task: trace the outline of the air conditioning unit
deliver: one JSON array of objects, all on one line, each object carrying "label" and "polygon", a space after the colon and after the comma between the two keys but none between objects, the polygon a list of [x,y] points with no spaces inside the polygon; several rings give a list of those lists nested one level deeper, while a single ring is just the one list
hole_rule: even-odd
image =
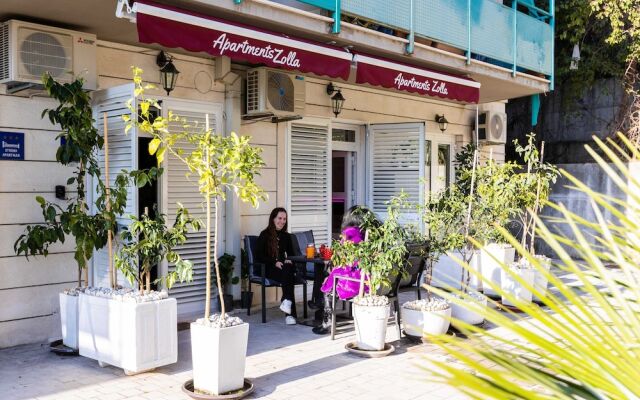
[{"label": "air conditioning unit", "polygon": [[271,114],[280,117],[293,116],[297,115],[300,116],[304,115],[305,109],[305,81],[303,76],[285,73],[281,71],[267,68],[255,68],[247,71],[247,116]]},{"label": "air conditioning unit", "polygon": [[88,90],[95,90],[97,86],[96,64],[97,60],[97,44],[95,35],[14,20],[10,20],[0,24],[0,83],[7,85],[7,92],[12,93],[27,89],[41,88],[43,72],[48,72],[57,80],[64,83],[72,82],[75,77],[81,77],[85,79],[84,88]]},{"label": "air conditioning unit", "polygon": [[478,120],[477,135],[479,143],[484,144],[505,144],[507,140],[506,123],[506,113],[493,111],[487,111],[478,115]]}]

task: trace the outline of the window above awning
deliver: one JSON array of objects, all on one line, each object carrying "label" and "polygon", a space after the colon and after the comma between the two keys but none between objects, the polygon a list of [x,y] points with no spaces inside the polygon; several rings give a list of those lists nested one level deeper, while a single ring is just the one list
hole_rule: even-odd
[{"label": "window above awning", "polygon": [[194,52],[205,52],[214,56],[227,56],[233,60],[265,65],[271,67],[297,71],[347,80],[349,75],[353,55],[341,48],[299,39],[294,39],[284,35],[255,28],[168,6],[145,1],[134,3],[132,10],[136,15],[136,22],[140,43],[156,43],[169,48],[181,48]]},{"label": "window above awning", "polygon": [[468,78],[425,69],[362,54],[356,54],[354,58],[357,64],[356,84],[366,84],[424,95],[466,103],[478,103],[479,97],[480,83]]}]

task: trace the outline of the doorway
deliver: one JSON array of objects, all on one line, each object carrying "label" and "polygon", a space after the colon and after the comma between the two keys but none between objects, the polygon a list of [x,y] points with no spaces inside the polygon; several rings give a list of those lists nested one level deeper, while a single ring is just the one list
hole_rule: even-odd
[{"label": "doorway", "polygon": [[358,204],[362,204],[361,194],[362,190],[360,186],[364,183],[364,180],[358,178],[358,173],[362,157],[360,157],[363,130],[362,127],[355,125],[334,124],[332,128],[332,141],[331,186],[332,190],[331,195],[331,233],[333,239],[338,239],[341,231],[342,219],[345,212],[351,207]]},{"label": "doorway", "polygon": [[[151,219],[155,218],[158,211],[158,181],[153,179],[150,183],[138,189],[138,206],[139,218],[146,213]],[[138,168],[141,170],[147,170],[153,167],[157,166],[157,161],[155,156],[149,154],[148,147],[151,137],[138,137]],[[151,270],[151,282],[155,282],[158,276],[158,265],[154,265]],[[157,290],[157,284],[152,283],[152,290]],[[168,226],[171,226],[172,221],[166,221]]]}]

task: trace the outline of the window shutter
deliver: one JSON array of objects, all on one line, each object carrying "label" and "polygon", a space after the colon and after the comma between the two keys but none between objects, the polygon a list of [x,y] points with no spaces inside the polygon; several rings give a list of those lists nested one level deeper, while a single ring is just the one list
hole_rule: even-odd
[{"label": "window shutter", "polygon": [[315,244],[328,244],[330,240],[330,192],[329,155],[329,131],[328,126],[296,123],[291,125],[290,134],[289,207],[289,231],[295,232],[313,229]]},{"label": "window shutter", "polygon": [[[125,134],[126,123],[122,120],[123,115],[133,115],[126,104],[134,97],[134,84],[127,84],[93,92],[93,108],[95,124],[100,134],[104,136],[104,113],[107,113],[109,159],[109,173],[110,187],[113,187],[117,176],[123,169],[129,171],[137,169],[137,135],[135,127]],[[93,258],[93,285],[99,287],[109,287],[108,264],[108,250],[106,246],[104,248],[96,251]],[[123,214],[117,217],[117,221],[120,227],[128,227],[130,222],[130,215],[138,216],[138,191],[134,185],[130,185],[127,192],[127,199],[126,208]],[[101,170],[101,179],[105,179],[105,154],[104,149],[98,152],[98,159]],[[120,272],[118,275],[118,284],[128,286],[129,284]],[[117,253],[117,236],[113,241],[113,254]],[[93,182],[94,195],[97,183]]]},{"label": "window shutter", "polygon": [[[166,219],[168,226],[172,225],[175,220],[178,207],[178,202],[188,209],[192,216],[199,219],[205,224],[206,220],[205,205],[198,188],[198,179],[197,175],[186,176],[188,169],[184,163],[167,151],[164,164],[163,193],[166,199],[163,203],[163,212],[167,215]],[[176,298],[178,303],[178,314],[183,315],[203,312],[206,287],[206,252],[205,248],[206,236],[204,227],[198,232],[191,232],[187,234],[187,242],[175,249],[183,259],[190,260],[193,264],[193,281],[188,283],[176,283],[169,292],[170,296]],[[216,134],[221,134],[221,122],[220,111],[210,105],[202,105],[174,103],[167,100],[163,107],[165,114],[169,111],[187,120],[189,132],[199,132],[205,129],[205,120],[208,113],[210,126]],[[224,248],[224,203],[219,201],[218,248],[221,255]],[[184,128],[182,122],[171,122],[168,129],[172,132],[181,132]],[[183,148],[187,152],[193,150],[194,146],[187,143],[178,143],[177,146]],[[213,272],[214,265],[213,240],[217,239],[212,236],[211,247],[211,267]],[[212,297],[216,292],[215,284],[212,280]],[[167,267],[170,272],[175,268],[170,263]],[[212,205],[211,218],[214,217]]]},{"label": "window shutter", "polygon": [[[387,207],[386,202],[403,191],[408,194],[408,201],[416,204],[423,203],[423,185],[421,178],[424,174],[424,123],[406,123],[404,124],[378,124],[370,126],[368,141],[370,167],[369,168],[369,206],[378,216],[385,217]],[[416,220],[417,214],[404,214],[402,219],[407,222]]]}]

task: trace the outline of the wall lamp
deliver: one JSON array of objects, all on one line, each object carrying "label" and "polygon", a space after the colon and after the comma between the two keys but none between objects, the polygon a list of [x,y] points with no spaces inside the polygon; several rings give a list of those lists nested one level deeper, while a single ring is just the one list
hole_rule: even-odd
[{"label": "wall lamp", "polygon": [[341,113],[345,99],[341,93],[340,89],[336,87],[335,88],[331,82],[327,86],[326,91],[329,96],[334,95],[331,97],[332,111],[336,117]]},{"label": "wall lamp", "polygon": [[444,133],[448,127],[448,125],[449,121],[445,118],[444,114],[442,115],[440,115],[436,114],[435,119],[435,120],[438,124],[440,130]]},{"label": "wall lamp", "polygon": [[163,88],[167,92],[167,96],[174,89],[176,84],[178,75],[180,72],[177,70],[172,61],[173,57],[169,56],[162,50],[158,55],[156,59],[156,63],[160,68],[160,82]]}]

